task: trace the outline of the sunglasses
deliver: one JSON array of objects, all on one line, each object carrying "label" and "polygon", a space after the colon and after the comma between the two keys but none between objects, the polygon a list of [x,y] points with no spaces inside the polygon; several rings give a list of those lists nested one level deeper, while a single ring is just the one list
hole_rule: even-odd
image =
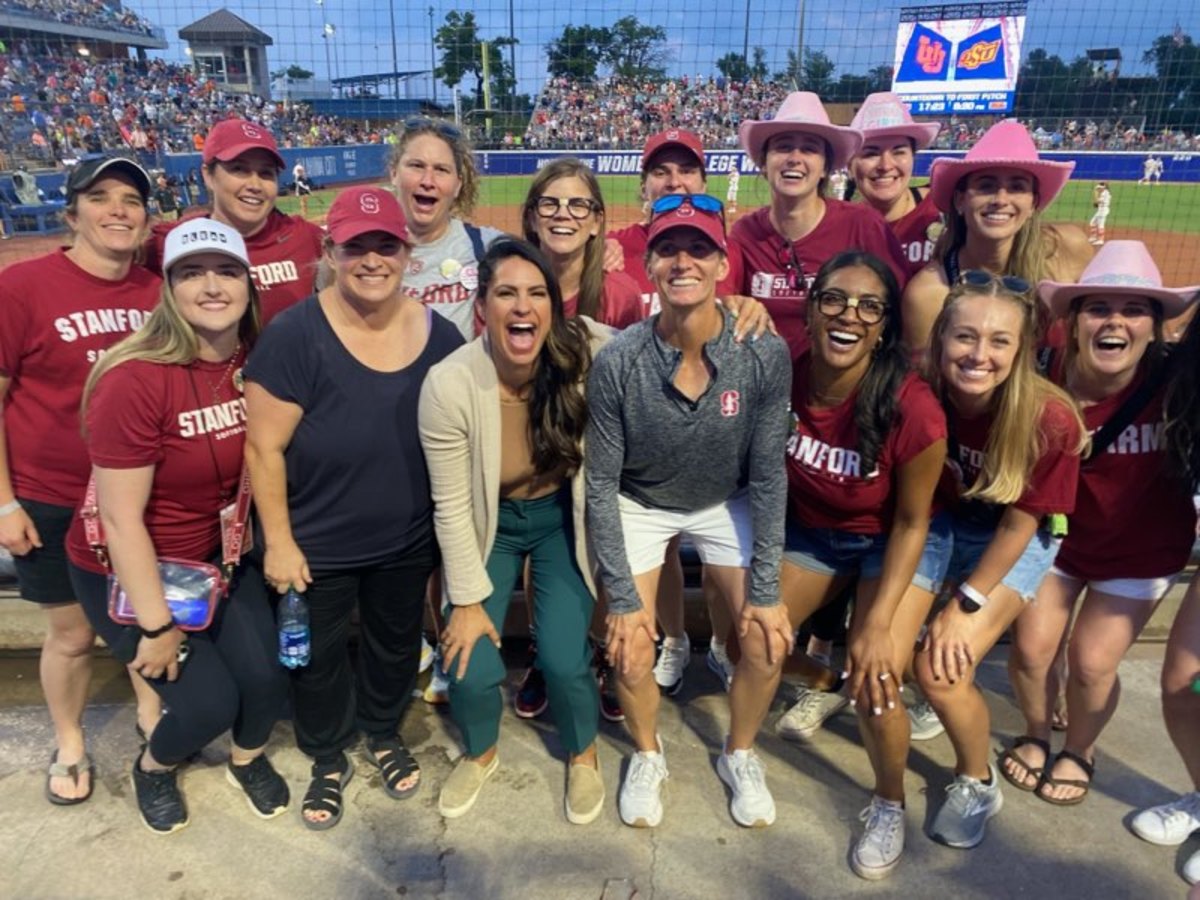
[{"label": "sunglasses", "polygon": [[820,312],[828,318],[837,318],[848,308],[855,309],[859,320],[865,325],[875,325],[882,321],[888,309],[888,304],[876,297],[852,297],[835,290],[824,290],[816,294],[817,305]]},{"label": "sunglasses", "polygon": [[713,215],[719,215],[724,222],[724,207],[721,201],[714,197],[704,194],[667,194],[654,201],[651,207],[652,214],[656,216],[676,210],[687,205],[698,211]]},{"label": "sunglasses", "polygon": [[589,198],[580,197],[558,198],[547,196],[542,196],[537,199],[534,207],[538,215],[543,218],[553,218],[565,206],[568,214],[572,219],[581,220],[585,219],[593,212],[599,210],[599,204]]},{"label": "sunglasses", "polygon": [[417,130],[428,130],[456,141],[462,137],[462,131],[454,125],[442,120],[438,120],[426,117],[415,117],[403,121],[404,131]]},{"label": "sunglasses", "polygon": [[959,279],[959,283],[978,287],[985,287],[998,284],[1011,293],[1019,295],[1028,294],[1031,289],[1031,285],[1020,277],[1008,275],[998,276],[983,270],[969,270],[962,273]]},{"label": "sunglasses", "polygon": [[785,273],[789,279],[789,286],[792,291],[807,293],[808,282],[803,264],[796,253],[794,245],[791,241],[783,239],[777,251],[778,262],[784,267]]}]

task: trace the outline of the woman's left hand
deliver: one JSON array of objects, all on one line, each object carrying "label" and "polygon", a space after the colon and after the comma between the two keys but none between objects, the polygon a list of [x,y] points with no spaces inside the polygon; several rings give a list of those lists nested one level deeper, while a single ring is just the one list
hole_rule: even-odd
[{"label": "woman's left hand", "polygon": [[752,298],[740,295],[725,296],[718,301],[725,307],[734,318],[734,337],[736,342],[742,342],[748,334],[753,341],[768,331],[772,334],[779,335],[776,326],[763,304]]},{"label": "woman's left hand", "polygon": [[455,676],[460,682],[466,674],[471,654],[476,643],[480,638],[486,636],[498,650],[501,645],[501,639],[490,617],[484,609],[482,603],[453,607],[449,619],[441,637],[444,670],[448,672],[457,656],[458,662]]},{"label": "woman's left hand", "polygon": [[893,669],[894,649],[892,637],[887,627],[862,628],[858,634],[852,636],[847,651],[848,694],[855,705],[864,689],[874,715],[881,715],[884,709],[894,709],[899,701],[898,673]]},{"label": "woman's left hand", "polygon": [[737,624],[738,635],[742,638],[746,637],[752,624],[762,628],[768,663],[772,665],[790,655],[794,649],[795,636],[790,624],[786,607],[783,603],[767,606],[758,606],[745,602]]}]

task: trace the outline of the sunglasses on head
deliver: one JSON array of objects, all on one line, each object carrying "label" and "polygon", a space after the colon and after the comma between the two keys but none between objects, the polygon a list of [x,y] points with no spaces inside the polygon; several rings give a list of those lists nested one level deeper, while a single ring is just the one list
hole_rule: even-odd
[{"label": "sunglasses on head", "polygon": [[667,194],[654,201],[651,207],[653,216],[673,211],[687,205],[698,211],[709,214],[720,215],[724,221],[724,208],[722,202],[716,198],[705,194]]},{"label": "sunglasses on head", "polygon": [[1031,285],[1023,279],[1017,276],[1007,275],[999,276],[983,270],[969,270],[962,273],[959,279],[959,283],[978,287],[985,287],[998,284],[1011,293],[1021,295],[1028,294],[1031,289]]},{"label": "sunglasses on head", "polygon": [[403,126],[406,131],[415,130],[430,130],[438,134],[454,140],[462,138],[462,131],[454,125],[447,122],[426,117],[414,117],[404,121]]}]

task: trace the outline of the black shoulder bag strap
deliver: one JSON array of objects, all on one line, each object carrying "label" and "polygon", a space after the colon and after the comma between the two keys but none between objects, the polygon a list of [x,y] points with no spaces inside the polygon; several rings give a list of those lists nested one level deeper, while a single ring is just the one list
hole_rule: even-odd
[{"label": "black shoulder bag strap", "polygon": [[464,228],[472,246],[476,262],[479,263],[485,254],[485,248],[480,228],[471,224],[463,222]]},{"label": "black shoulder bag strap", "polygon": [[1131,394],[1105,423],[1092,435],[1091,448],[1087,457],[1081,464],[1086,465],[1108,449],[1125,428],[1135,420],[1166,381],[1173,365],[1174,355],[1167,355],[1158,370],[1146,378],[1136,391]]}]

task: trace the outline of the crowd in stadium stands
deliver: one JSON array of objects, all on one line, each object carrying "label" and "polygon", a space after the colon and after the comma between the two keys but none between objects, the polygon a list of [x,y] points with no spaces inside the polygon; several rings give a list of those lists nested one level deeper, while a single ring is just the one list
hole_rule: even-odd
[{"label": "crowd in stadium stands", "polygon": [[141,34],[153,34],[153,27],[150,22],[132,10],[116,5],[109,5],[99,0],[0,0],[0,10],[55,21],[63,24],[133,32]]}]

